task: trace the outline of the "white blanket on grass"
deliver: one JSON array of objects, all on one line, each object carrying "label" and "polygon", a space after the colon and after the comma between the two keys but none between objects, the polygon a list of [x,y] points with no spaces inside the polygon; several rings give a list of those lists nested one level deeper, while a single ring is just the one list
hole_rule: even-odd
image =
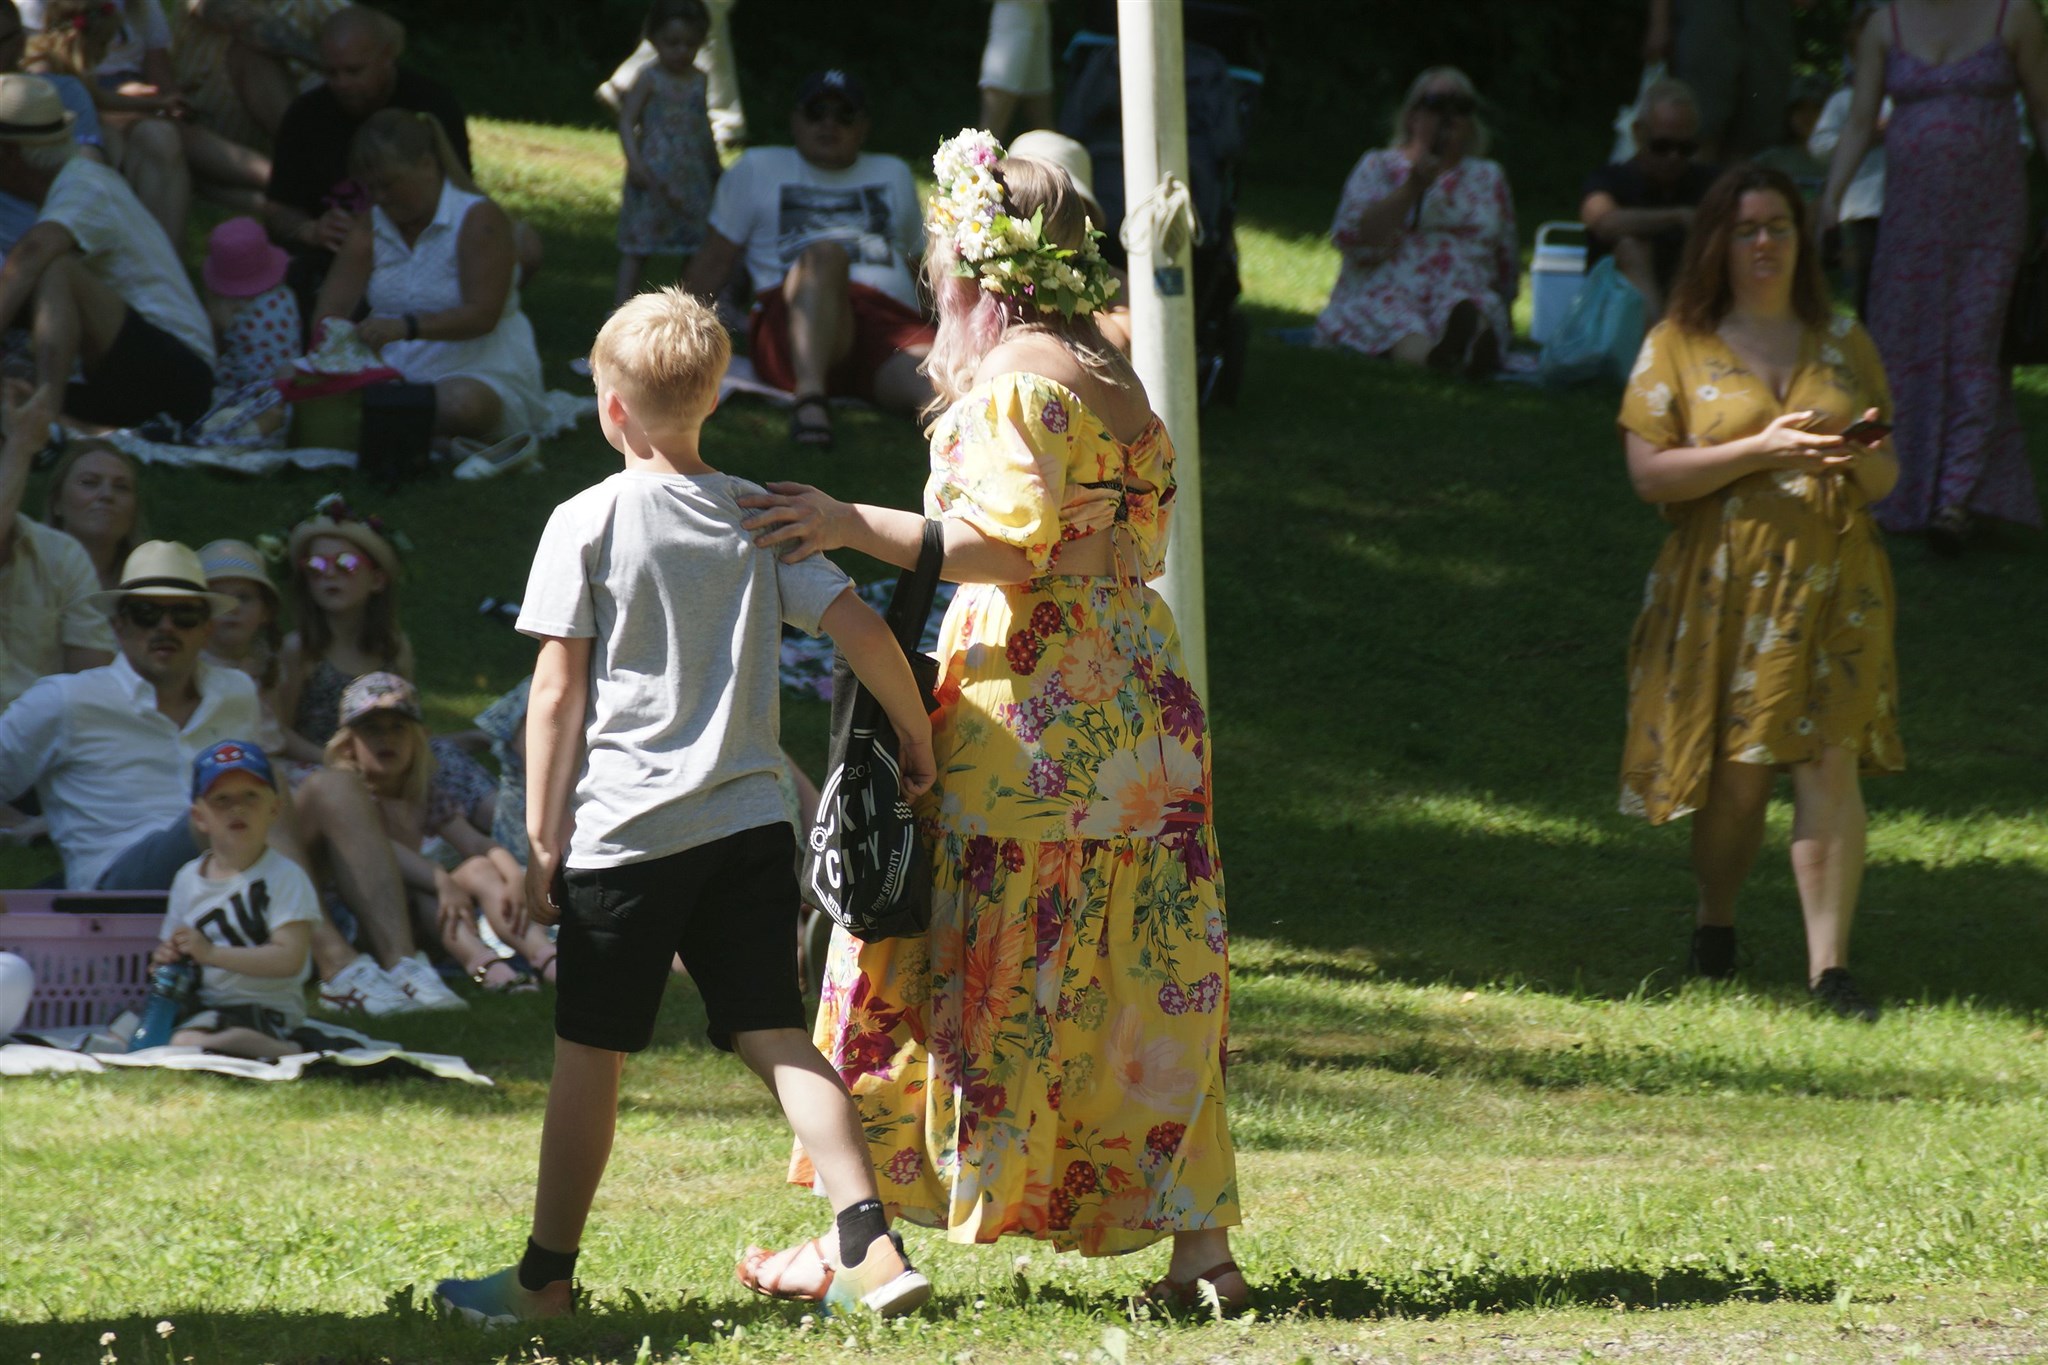
[{"label": "white blanket on grass", "polygon": [[[296,448],[260,445],[186,445],[153,441],[127,429],[110,432],[104,439],[143,463],[182,467],[206,467],[253,476],[267,474],[287,465],[304,469],[355,468],[358,459],[356,451],[336,448],[312,447]],[[596,414],[596,399],[590,395],[578,395],[562,390],[549,390],[544,396],[547,419],[535,438],[545,441],[569,430],[585,418]]]},{"label": "white blanket on grass", "polygon": [[247,1059],[212,1053],[194,1047],[166,1045],[133,1053],[118,1051],[121,1042],[105,1030],[71,1029],[18,1032],[11,1040],[0,1041],[0,1077],[65,1072],[102,1073],[111,1068],[154,1068],[208,1072],[263,1081],[296,1081],[304,1076],[343,1069],[418,1074],[490,1087],[494,1082],[475,1071],[459,1056],[411,1051],[391,1042],[376,1040],[351,1029],[323,1021],[311,1025],[330,1046],[273,1060]]}]

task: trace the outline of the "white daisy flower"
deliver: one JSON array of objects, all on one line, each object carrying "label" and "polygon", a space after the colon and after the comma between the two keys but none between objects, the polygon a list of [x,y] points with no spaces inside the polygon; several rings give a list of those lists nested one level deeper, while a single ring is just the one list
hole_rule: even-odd
[{"label": "white daisy flower", "polygon": [[1696,396],[1699,401],[1710,403],[1718,400],[1722,395],[1718,386],[1711,384],[1703,384],[1696,389]]},{"label": "white daisy flower", "polygon": [[1674,394],[1670,386],[1661,382],[1646,393],[1646,405],[1651,416],[1658,417],[1668,415]]}]

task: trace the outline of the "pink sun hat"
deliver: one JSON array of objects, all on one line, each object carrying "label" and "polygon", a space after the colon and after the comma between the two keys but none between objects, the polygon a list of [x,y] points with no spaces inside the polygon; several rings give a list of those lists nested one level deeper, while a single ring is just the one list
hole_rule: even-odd
[{"label": "pink sun hat", "polygon": [[252,217],[239,215],[220,224],[208,236],[208,254],[202,270],[203,283],[211,292],[225,297],[246,298],[262,294],[283,281],[289,259],[287,252],[271,243],[262,224]]}]

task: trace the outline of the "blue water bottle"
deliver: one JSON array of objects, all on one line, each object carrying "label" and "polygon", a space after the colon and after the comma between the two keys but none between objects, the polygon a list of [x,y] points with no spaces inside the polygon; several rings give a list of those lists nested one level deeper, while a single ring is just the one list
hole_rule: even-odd
[{"label": "blue water bottle", "polygon": [[150,990],[140,1023],[126,1050],[132,1052],[169,1043],[178,1023],[187,1012],[198,983],[199,969],[187,959],[158,965],[152,970]]}]

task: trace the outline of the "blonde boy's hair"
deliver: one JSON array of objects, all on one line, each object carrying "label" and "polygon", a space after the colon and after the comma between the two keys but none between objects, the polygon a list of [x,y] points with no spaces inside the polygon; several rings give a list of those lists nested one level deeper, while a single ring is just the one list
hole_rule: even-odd
[{"label": "blonde boy's hair", "polygon": [[[429,736],[423,724],[413,721],[408,723],[412,736],[412,759],[397,796],[407,805],[423,807],[427,801],[435,766]],[[355,733],[351,726],[338,727],[326,744],[323,753],[323,766],[361,773],[353,747]]]},{"label": "blonde boy's hair", "polygon": [[711,411],[731,354],[731,341],[714,311],[679,286],[641,293],[619,307],[598,332],[588,360],[602,384],[624,391],[636,404],[679,423],[701,419]]}]

